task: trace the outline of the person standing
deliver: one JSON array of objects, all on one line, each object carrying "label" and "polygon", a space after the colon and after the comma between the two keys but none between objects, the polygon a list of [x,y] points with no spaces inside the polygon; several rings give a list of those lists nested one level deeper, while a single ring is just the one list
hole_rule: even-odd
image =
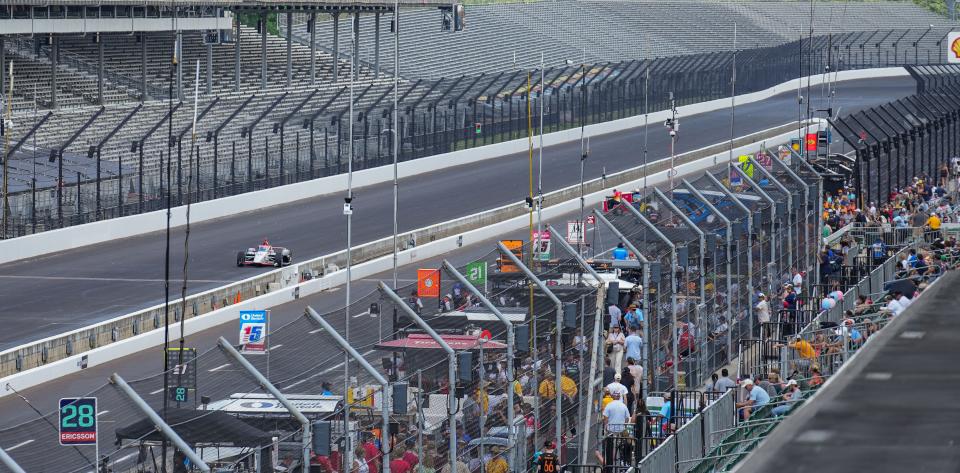
[{"label": "person standing", "polygon": [[559,460],[555,452],[554,446],[552,440],[546,440],[544,443],[543,448],[536,460],[537,469],[537,473],[557,473]]},{"label": "person standing", "polygon": [[625,348],[625,337],[620,331],[620,326],[612,326],[609,334],[606,340],[607,350],[608,355],[615,373],[621,372],[622,366],[623,355]]},{"label": "person standing", "polygon": [[761,291],[758,295],[758,302],[755,307],[757,318],[761,328],[761,333],[765,338],[769,338],[769,325],[765,325],[771,321],[771,312],[769,304],[766,299],[765,295]]}]

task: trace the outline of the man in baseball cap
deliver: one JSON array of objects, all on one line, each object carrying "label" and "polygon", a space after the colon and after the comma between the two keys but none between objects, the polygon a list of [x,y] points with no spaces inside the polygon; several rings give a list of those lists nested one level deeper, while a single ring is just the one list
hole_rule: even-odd
[{"label": "man in baseball cap", "polygon": [[752,379],[748,378],[740,382],[747,394],[745,401],[735,404],[741,414],[743,420],[747,421],[752,413],[769,403],[770,397],[766,390],[760,387],[755,385]]}]

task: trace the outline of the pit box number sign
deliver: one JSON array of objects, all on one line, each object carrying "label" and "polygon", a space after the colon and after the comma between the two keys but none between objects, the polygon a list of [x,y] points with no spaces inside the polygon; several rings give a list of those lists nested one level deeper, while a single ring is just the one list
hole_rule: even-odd
[{"label": "pit box number sign", "polygon": [[97,398],[62,398],[59,402],[59,440],[61,445],[95,445],[97,441]]}]

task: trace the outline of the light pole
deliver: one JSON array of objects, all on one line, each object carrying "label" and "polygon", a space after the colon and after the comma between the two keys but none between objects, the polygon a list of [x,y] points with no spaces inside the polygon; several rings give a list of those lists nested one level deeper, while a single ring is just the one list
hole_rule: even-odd
[{"label": "light pole", "polygon": [[[394,51],[395,55],[394,62],[393,106],[392,129],[394,135],[393,144],[393,244],[393,288],[396,289],[398,285],[398,177],[399,142],[400,137],[397,131],[398,127],[399,75],[399,0],[395,0],[394,5]],[[394,332],[397,327],[393,327]]]},{"label": "light pole", "polygon": [[[354,73],[355,55],[351,52],[349,83],[349,101],[348,120],[349,124],[348,137],[348,187],[343,212],[347,219],[347,253],[345,295],[345,339],[349,344],[350,328],[350,321],[352,253],[352,216],[353,212],[352,173],[354,139],[353,132],[354,124],[353,120],[354,108]],[[343,417],[344,423],[344,472],[349,472],[353,462],[353,454],[350,442],[349,413],[350,409],[349,397],[350,385],[349,372],[350,358],[349,353],[344,353],[344,413]],[[356,42],[356,34],[351,34],[351,43]],[[355,50],[352,43],[351,51]],[[383,433],[386,439],[387,433]],[[357,25],[356,21],[351,23]]]},{"label": "light pole", "polygon": [[[578,225],[579,225],[578,233],[577,252],[582,255],[582,247],[586,232],[585,229],[585,199],[584,174],[585,162],[589,153],[589,144],[586,138],[585,132],[586,110],[586,64],[581,61],[580,96],[580,126],[581,130],[580,137],[581,150],[579,187],[580,193],[580,204]],[[574,61],[567,59],[567,65],[572,65]]]}]

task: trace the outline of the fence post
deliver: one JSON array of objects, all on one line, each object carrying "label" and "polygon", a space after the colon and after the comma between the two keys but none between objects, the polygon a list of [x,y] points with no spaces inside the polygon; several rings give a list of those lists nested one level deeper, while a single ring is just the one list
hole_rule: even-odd
[{"label": "fence post", "polygon": [[173,443],[178,449],[182,451],[193,464],[204,473],[208,473],[211,471],[209,467],[177,433],[133,390],[119,374],[114,373],[110,379],[111,383],[115,384],[151,421],[163,435]]},{"label": "fence post", "polygon": [[[229,355],[238,364],[246,371],[257,380],[258,384],[276,398],[278,402],[286,408],[297,421],[301,423],[303,431],[302,438],[303,453],[302,460],[305,466],[310,465],[311,440],[309,420],[304,416],[300,410],[287,400],[285,396],[261,373],[247,360],[223,337],[219,337],[218,342],[219,347]],[[346,393],[344,393],[344,399],[346,399]]]}]

